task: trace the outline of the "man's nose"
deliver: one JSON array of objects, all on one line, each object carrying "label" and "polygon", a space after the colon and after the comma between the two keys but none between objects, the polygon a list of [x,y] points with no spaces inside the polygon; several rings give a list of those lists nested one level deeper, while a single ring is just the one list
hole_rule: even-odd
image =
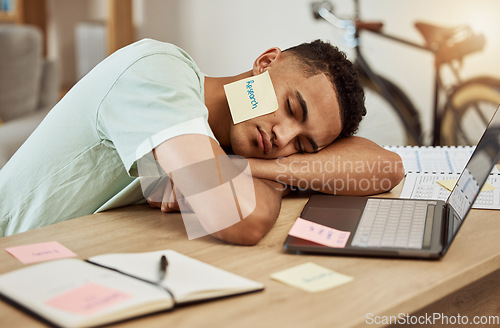
[{"label": "man's nose", "polygon": [[297,123],[292,120],[283,120],[274,126],[272,130],[273,134],[272,138],[273,138],[272,142],[277,148],[282,148],[286,146],[296,138],[296,136],[300,134],[300,127]]}]

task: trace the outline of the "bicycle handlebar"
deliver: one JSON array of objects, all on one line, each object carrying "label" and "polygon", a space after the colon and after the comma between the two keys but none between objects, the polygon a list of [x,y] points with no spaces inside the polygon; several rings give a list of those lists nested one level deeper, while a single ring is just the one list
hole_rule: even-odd
[{"label": "bicycle handlebar", "polygon": [[348,20],[342,19],[338,17],[331,12],[331,9],[327,8],[323,5],[320,5],[315,13],[317,13],[319,17],[316,18],[322,18],[335,27],[341,29],[347,29],[355,27],[354,21],[352,20]]},{"label": "bicycle handlebar", "polygon": [[379,21],[366,21],[354,19],[344,19],[340,18],[333,13],[333,8],[329,2],[325,2],[321,3],[313,3],[313,14],[316,19],[322,18],[332,25],[337,28],[346,30],[354,28],[358,31],[363,30],[367,30],[375,32],[380,32],[383,27],[383,22]]},{"label": "bicycle handlebar", "polygon": [[357,38],[357,32],[365,30],[395,41],[423,50],[433,52],[436,57],[436,63],[446,63],[457,59],[460,60],[467,55],[484,49],[485,39],[483,35],[476,35],[469,33],[466,38],[457,42],[453,39],[456,33],[454,28],[449,29],[440,28],[448,34],[441,34],[448,37],[441,39],[437,46],[429,44],[426,38],[427,44],[420,44],[395,36],[382,32],[384,24],[380,21],[366,21],[359,19],[343,19],[336,16],[333,12],[333,6],[327,1],[313,3],[313,13],[316,19],[322,18],[335,27],[341,29],[346,30],[352,37]]},{"label": "bicycle handlebar", "polygon": [[381,32],[382,29],[384,24],[382,23],[384,22],[376,21],[369,22],[371,21],[365,21],[359,20],[355,22],[356,29],[359,31],[364,30],[368,30],[374,32]]}]

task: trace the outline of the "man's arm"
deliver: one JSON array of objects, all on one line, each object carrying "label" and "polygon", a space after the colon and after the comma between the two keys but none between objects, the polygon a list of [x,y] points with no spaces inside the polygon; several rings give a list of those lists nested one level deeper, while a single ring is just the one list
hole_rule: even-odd
[{"label": "man's arm", "polygon": [[300,189],[311,189],[329,194],[346,195],[367,195],[381,193],[390,190],[398,184],[404,176],[404,171],[401,159],[396,153],[389,151],[366,139],[358,137],[351,137],[338,140],[315,154],[296,154],[274,160],[250,159],[250,164],[254,176],[294,186]]},{"label": "man's arm", "polygon": [[[279,183],[248,177],[247,182],[252,183],[256,195],[247,195],[239,192],[237,200],[240,213],[252,208],[255,200],[255,207],[250,214],[237,223],[219,231],[212,233],[215,237],[230,243],[245,245],[255,245],[272,228],[278,216],[281,204],[281,188],[278,188]],[[213,139],[200,135],[185,135],[168,140],[155,148],[154,153],[157,160],[165,172],[172,172],[179,168],[187,167],[191,164],[204,161],[211,157],[218,159],[222,156],[227,156],[220,146]],[[212,180],[214,176],[218,177],[225,173],[216,171],[221,167],[213,169],[208,165],[206,170],[193,170],[189,172],[189,179],[177,179],[173,174],[173,182],[177,190],[183,193],[189,193],[193,183],[202,186]],[[222,202],[217,194],[209,192],[203,194],[203,204],[196,204],[189,202],[195,213],[203,213],[206,221],[210,224],[219,220],[225,215],[223,206],[220,206],[220,213],[208,213],[203,209],[204,204],[218,204]],[[207,145],[207,139],[210,140],[211,149],[202,145]],[[230,170],[234,169],[226,165],[224,169]]]}]

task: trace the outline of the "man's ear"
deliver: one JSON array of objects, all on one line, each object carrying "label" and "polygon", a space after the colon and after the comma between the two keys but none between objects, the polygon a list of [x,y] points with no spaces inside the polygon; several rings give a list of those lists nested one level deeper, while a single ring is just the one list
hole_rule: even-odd
[{"label": "man's ear", "polygon": [[275,47],[267,50],[258,57],[255,61],[253,67],[253,75],[257,75],[262,73],[266,71],[269,67],[272,64],[276,61],[280,59],[282,52],[280,48]]}]

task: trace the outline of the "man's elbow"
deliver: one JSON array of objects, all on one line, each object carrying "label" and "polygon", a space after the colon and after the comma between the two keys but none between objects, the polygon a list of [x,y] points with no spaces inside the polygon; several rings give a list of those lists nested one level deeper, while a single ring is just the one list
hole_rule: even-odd
[{"label": "man's elbow", "polygon": [[390,191],[400,183],[404,177],[405,173],[402,159],[398,154],[392,153],[390,158],[389,163],[386,167],[386,172],[384,175],[384,180],[388,183],[381,183],[382,191]]},{"label": "man's elbow", "polygon": [[400,161],[400,165],[397,166],[397,169],[394,175],[393,179],[395,183],[394,186],[398,185],[403,179],[405,176],[405,172],[404,168],[403,163],[400,157],[398,156]]},{"label": "man's elbow", "polygon": [[273,226],[279,214],[281,203],[281,194],[282,190],[278,188],[281,184],[253,179],[254,186],[253,195],[248,192],[239,194],[238,199],[238,210],[241,220],[235,224],[212,234],[214,237],[233,244],[250,246],[255,245],[266,235]]},{"label": "man's elbow", "polygon": [[388,181],[388,183],[381,184],[382,190],[384,192],[390,191],[400,183],[404,177],[404,171],[405,170],[401,171],[392,172],[392,173],[385,177],[385,181]]},{"label": "man's elbow", "polygon": [[266,235],[269,230],[267,229],[263,229],[263,227],[259,225],[249,223],[254,219],[250,215],[249,217],[229,227],[217,232],[211,235],[217,238],[228,243],[237,245],[246,246],[254,246]]},{"label": "man's elbow", "polygon": [[[362,191],[355,194],[359,195],[363,195],[365,196],[378,194],[390,191],[400,183],[404,177],[405,173],[402,161],[398,154],[390,152],[389,156],[384,157],[381,163],[380,169],[372,173],[358,181],[359,189]],[[363,184],[368,180],[371,180],[370,188],[362,188]],[[355,188],[354,190],[359,190]]]},{"label": "man's elbow", "polygon": [[213,236],[228,243],[245,246],[253,246],[259,243],[260,240],[265,237],[272,227],[278,216],[279,212],[279,206],[277,210],[271,206],[261,206],[263,207],[258,207],[248,216],[239,222],[227,228],[214,233]]},{"label": "man's elbow", "polygon": [[[262,225],[254,224],[248,224],[243,226],[245,227],[236,233],[237,234],[228,235],[226,239],[222,239],[228,242],[238,245],[245,246],[254,246],[258,244],[266,235],[269,231],[269,229],[265,229]],[[250,222],[255,218],[250,216],[250,217],[244,219],[242,222]]]}]

